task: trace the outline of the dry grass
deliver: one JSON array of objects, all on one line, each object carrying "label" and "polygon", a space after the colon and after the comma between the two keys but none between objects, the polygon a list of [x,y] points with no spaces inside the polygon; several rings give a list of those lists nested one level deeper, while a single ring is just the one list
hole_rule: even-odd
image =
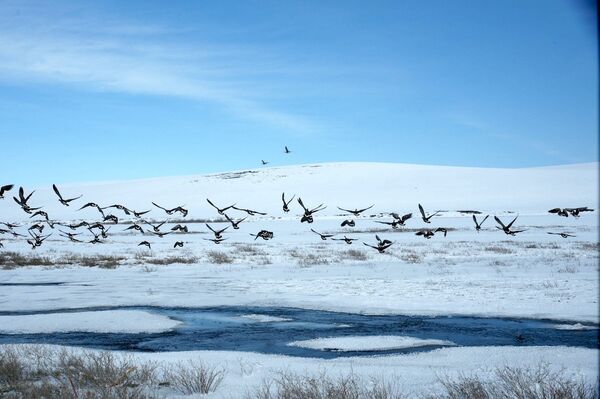
[{"label": "dry grass", "polygon": [[338,259],[341,261],[347,260],[360,261],[365,261],[368,259],[368,255],[363,251],[358,250],[354,249],[349,249],[344,251],[340,251],[338,254]]},{"label": "dry grass", "polygon": [[86,267],[115,268],[123,262],[127,257],[118,255],[105,255],[101,254],[89,255],[82,255],[70,253],[53,258],[46,256],[41,256],[34,254],[24,254],[17,252],[8,251],[0,253],[0,266],[5,269],[12,269],[17,267],[30,266],[57,266],[80,265]]},{"label": "dry grass", "polygon": [[455,379],[447,378],[442,378],[443,393],[427,396],[426,399],[506,399],[510,398],[521,399],[595,399],[599,396],[597,388],[582,381],[570,379],[561,372],[555,372],[550,370],[547,365],[541,364],[535,368],[529,369],[507,367],[496,369],[493,378],[486,379],[479,376],[461,376]]},{"label": "dry grass", "polygon": [[365,379],[353,374],[334,378],[322,373],[314,376],[308,376],[289,373],[282,373],[272,380],[266,380],[252,392],[246,393],[246,399],[399,399],[404,397],[394,385],[377,378]]},{"label": "dry grass", "polygon": [[149,258],[145,260],[145,262],[154,265],[160,265],[181,264],[194,264],[198,262],[198,258],[195,256],[168,256],[161,258]]},{"label": "dry grass", "polygon": [[222,251],[211,250],[206,253],[209,263],[216,264],[231,264],[234,262],[234,258]]},{"label": "dry grass", "polygon": [[400,256],[401,260],[407,263],[414,264],[422,263],[424,259],[422,255],[412,250],[405,250]]},{"label": "dry grass", "polygon": [[318,251],[313,251],[311,252],[297,248],[289,250],[289,256],[295,259],[297,264],[300,266],[305,267],[317,265],[326,265],[330,263],[329,259],[323,254]]},{"label": "dry grass", "polygon": [[516,252],[512,249],[502,246],[492,245],[494,246],[486,246],[483,251],[499,254],[512,254]]},{"label": "dry grass", "polygon": [[215,391],[222,381],[225,375],[225,369],[205,365],[205,363],[190,361],[183,363],[179,363],[168,368],[164,371],[163,378],[167,380],[170,386],[185,395],[200,394],[207,394]]}]

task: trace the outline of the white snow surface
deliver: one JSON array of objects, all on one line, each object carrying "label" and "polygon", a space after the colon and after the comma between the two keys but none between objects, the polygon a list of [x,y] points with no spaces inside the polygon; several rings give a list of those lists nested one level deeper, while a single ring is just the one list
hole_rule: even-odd
[{"label": "white snow surface", "polygon": [[354,336],[336,337],[318,338],[314,339],[291,342],[287,345],[318,350],[326,350],[346,352],[363,351],[381,351],[397,349],[402,349],[426,346],[453,346],[456,344],[447,340],[429,339],[422,339],[414,337],[404,336],[380,335],[376,336]]},{"label": "white snow surface", "polygon": [[95,311],[64,313],[53,313],[30,315],[20,315],[0,316],[0,334],[26,334],[68,332],[126,333],[157,333],[170,330],[178,326],[180,322],[161,315],[152,314],[144,311],[132,310],[112,310],[108,311]]},{"label": "white snow surface", "polygon": [[280,322],[292,321],[291,320],[293,319],[286,318],[267,315],[257,314],[251,314],[247,315],[244,315],[240,316],[240,317],[261,323]]}]

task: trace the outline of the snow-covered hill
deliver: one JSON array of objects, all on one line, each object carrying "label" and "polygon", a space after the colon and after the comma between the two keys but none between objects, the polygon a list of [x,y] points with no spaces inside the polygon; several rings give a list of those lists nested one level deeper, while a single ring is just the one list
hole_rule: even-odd
[{"label": "snow-covered hill", "polygon": [[[92,201],[104,206],[119,203],[136,210],[153,210],[148,216],[155,218],[165,217],[163,212],[152,206],[151,201],[167,207],[185,205],[190,211],[190,218],[215,216],[215,211],[205,202],[207,197],[222,207],[236,202],[239,206],[267,212],[272,216],[283,216],[281,209],[281,194],[301,196],[308,207],[324,203],[329,207],[319,216],[339,214],[338,206],[355,209],[375,204],[372,213],[392,211],[415,211],[416,203],[422,203],[426,209],[458,210],[473,209],[495,212],[511,210],[525,214],[545,213],[551,207],[598,206],[598,163],[519,169],[496,169],[380,163],[331,163],[269,168],[193,176],[160,178],[129,181],[64,184],[57,183],[65,197],[84,195],[69,207],[61,205],[50,187],[26,187],[26,191],[37,190],[30,201],[32,206],[41,206],[55,219],[97,218],[97,212],[91,209],[75,212],[81,205]],[[17,185],[0,203],[0,220],[20,220],[27,217],[10,197],[16,193],[19,182],[13,182]],[[299,206],[294,202],[293,215],[300,212]]]}]

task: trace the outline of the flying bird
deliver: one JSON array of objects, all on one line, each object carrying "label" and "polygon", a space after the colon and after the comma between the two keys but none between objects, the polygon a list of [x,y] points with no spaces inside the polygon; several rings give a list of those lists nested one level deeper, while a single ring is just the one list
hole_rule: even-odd
[{"label": "flying bird", "polygon": [[269,164],[269,162],[267,161],[261,160],[261,162],[263,166]]},{"label": "flying bird", "polygon": [[272,239],[274,235],[273,232],[272,232],[265,230],[261,230],[256,234],[250,234],[250,235],[255,237],[255,240],[260,237],[261,238],[264,240],[268,240]]},{"label": "flying bird", "polygon": [[391,221],[393,222],[377,221],[375,221],[376,223],[389,225],[394,229],[398,229],[398,226],[401,226],[400,221],[396,220]]},{"label": "flying bird", "polygon": [[430,220],[433,217],[439,214],[441,212],[437,211],[429,216],[427,216],[421,204],[418,204],[418,207],[420,212],[422,216],[422,220],[426,223],[431,223]]},{"label": "flying bird", "polygon": [[217,210],[218,214],[223,215],[225,211],[235,206],[235,204],[223,208],[219,208],[215,205],[207,198],[208,199],[206,199],[209,204]]},{"label": "flying bird", "polygon": [[0,199],[3,199],[4,197],[4,193],[10,191],[14,186],[13,184],[9,184],[0,187]]},{"label": "flying bird", "polygon": [[121,210],[127,215],[131,215],[131,211],[126,207],[122,205],[118,204],[114,204],[109,206],[103,208],[103,209],[114,208]]},{"label": "flying bird", "polygon": [[302,198],[298,198],[298,203],[300,204],[304,211],[304,213],[301,219],[301,222],[313,223],[313,214],[326,208],[327,207],[322,204],[312,209],[307,208],[303,203],[301,199]]},{"label": "flying bird", "polygon": [[504,232],[505,234],[513,236],[517,234],[518,233],[525,231],[526,230],[511,230],[511,228],[515,221],[517,220],[518,216],[515,217],[510,223],[506,225],[496,216],[494,216],[494,218],[498,224],[502,227],[496,226],[496,227]]},{"label": "flying bird", "polygon": [[387,244],[382,244],[380,243],[376,246],[370,245],[366,243],[363,242],[364,245],[375,249],[380,253],[385,253],[385,250],[389,248],[392,244],[391,242]]},{"label": "flying bird", "polygon": [[291,153],[291,152],[286,145],[284,148],[284,152],[287,154]]},{"label": "flying bird", "polygon": [[257,211],[243,208],[240,208],[233,206],[231,208],[236,210],[246,212],[248,215],[253,216],[258,214],[259,215],[267,215],[267,213]]},{"label": "flying bird", "polygon": [[319,235],[322,240],[327,240],[325,239],[330,238],[334,236],[334,234],[325,234],[319,233],[316,231],[312,229],[311,230],[312,232],[318,235]]},{"label": "flying bird", "polygon": [[150,250],[151,248],[151,244],[147,241],[143,241],[139,243],[138,246],[143,246],[141,245],[147,246]]},{"label": "flying bird", "polygon": [[559,208],[554,208],[550,210],[547,212],[552,213],[556,213],[558,216],[567,217],[569,216],[569,212],[568,212],[567,208],[563,209]]},{"label": "flying bird", "polygon": [[351,245],[353,241],[358,240],[355,238],[349,238],[345,236],[344,237],[340,239],[332,238],[332,240],[340,241],[344,241],[346,244]]},{"label": "flying bird", "polygon": [[112,222],[116,224],[118,224],[118,217],[114,216],[116,215],[108,214],[110,215],[106,215],[103,219],[104,222]]},{"label": "flying bird", "polygon": [[568,208],[567,211],[570,212],[573,217],[579,217],[581,212],[593,212],[593,209],[591,209],[587,207],[579,207],[577,208]]},{"label": "flying bird", "polygon": [[361,209],[357,209],[351,210],[338,207],[337,207],[338,209],[352,214],[356,216],[358,216],[363,212],[367,210],[372,208],[374,205],[374,204],[366,208]]},{"label": "flying bird", "polygon": [[286,213],[290,212],[289,211],[289,205],[293,200],[295,197],[295,195],[293,195],[291,199],[288,201],[285,200],[285,193],[282,193],[282,194],[283,210]]},{"label": "flying bird", "polygon": [[234,230],[235,229],[239,229],[239,224],[248,218],[246,217],[245,217],[237,221],[232,220],[227,214],[224,214],[225,218],[230,222]]},{"label": "flying bird", "polygon": [[77,210],[81,210],[89,207],[93,207],[97,209],[101,214],[104,218],[105,215],[103,209],[97,204],[93,202],[90,202],[84,205],[80,208]]},{"label": "flying bird", "polygon": [[180,224],[178,224],[170,229],[172,230],[170,231],[176,231],[188,233],[188,227]]},{"label": "flying bird", "polygon": [[54,191],[58,197],[60,203],[66,206],[69,206],[70,202],[71,202],[78,199],[82,197],[82,195],[77,196],[79,197],[75,197],[68,199],[64,199],[55,184],[52,185]]},{"label": "flying bird", "polygon": [[215,230],[207,223],[204,224],[208,227],[208,229],[212,231],[216,239],[218,239],[222,238],[222,233],[230,227],[228,226],[220,230]]},{"label": "flying bird", "polygon": [[142,212],[132,211],[134,215],[136,218],[140,218],[143,215],[151,211],[149,210],[145,211],[140,211]]},{"label": "flying bird", "polygon": [[170,209],[165,208],[153,202],[152,203],[153,205],[165,211],[168,215],[172,215],[173,213],[177,212],[181,213],[183,217],[186,217],[188,213],[188,210],[183,208],[183,206],[178,206],[174,208]]},{"label": "flying bird", "polygon": [[143,234],[144,234],[144,232],[143,228],[139,225],[135,223],[125,229],[124,231],[130,230],[134,230],[138,231]]},{"label": "flying bird", "polygon": [[474,215],[473,213],[472,218],[475,224],[476,231],[479,232],[481,229],[482,224],[484,223],[489,216],[490,215],[486,215],[483,220],[479,223],[477,219],[475,213]]},{"label": "flying bird", "polygon": [[219,244],[224,241],[228,239],[224,238],[220,238],[208,239],[204,238],[204,240],[211,241],[216,244]]},{"label": "flying bird", "polygon": [[349,226],[350,227],[354,227],[355,225],[355,221],[353,220],[345,220],[341,223],[341,227]]},{"label": "flying bird", "polygon": [[563,238],[574,237],[576,236],[573,234],[562,232],[558,233],[554,232],[547,232],[547,234],[554,235],[559,235]]},{"label": "flying bird", "polygon": [[182,241],[176,241],[174,244],[173,248],[182,247],[184,246],[184,242]]},{"label": "flying bird", "polygon": [[412,218],[412,213],[405,214],[401,216],[398,214],[394,212],[390,213],[390,214],[395,220],[398,226],[399,225],[404,226],[405,222],[411,218]]}]

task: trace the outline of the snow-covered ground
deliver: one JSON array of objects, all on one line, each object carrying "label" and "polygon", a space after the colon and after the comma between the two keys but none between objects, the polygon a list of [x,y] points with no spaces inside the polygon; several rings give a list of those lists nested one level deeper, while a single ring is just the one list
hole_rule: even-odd
[{"label": "snow-covered ground", "polygon": [[[50,187],[38,188],[30,201],[32,206],[42,206],[54,220],[99,220],[95,209],[75,210],[90,200],[104,206],[118,203],[139,211],[151,209],[148,220],[168,220],[161,231],[188,219],[189,233],[159,237],[123,231],[128,225],[113,225],[103,244],[71,243],[56,233],[33,252],[24,240],[1,236],[4,270],[0,270],[0,310],[4,312],[81,309],[64,320],[63,331],[117,331],[173,328],[172,321],[141,317],[88,317],[87,307],[143,305],[200,307],[226,305],[295,307],[372,314],[459,315],[498,316],[565,320],[575,330],[580,322],[598,323],[598,163],[526,169],[487,169],[389,164],[352,163],[297,166],[199,176],[152,179],[129,182],[58,184],[64,196],[84,195],[68,208],[60,205]],[[396,375],[411,390],[431,383],[437,375],[449,372],[482,370],[499,365],[535,364],[539,359],[593,379],[597,377],[598,350],[560,347],[501,347],[463,348],[455,347],[408,355],[317,360],[236,352],[212,352],[141,354],[142,358],[180,358],[201,357],[204,361],[228,365],[228,376],[215,397],[236,397],[239,381],[250,384],[281,369],[306,370],[352,370],[359,373]],[[202,221],[222,218],[207,202],[207,197],[220,207],[232,204],[269,213],[265,216],[251,216],[240,224],[240,230],[228,229],[220,246],[204,239],[213,237]],[[1,316],[3,331],[37,331],[55,328],[39,316]],[[281,193],[300,196],[309,208],[324,203],[328,208],[316,214],[314,224],[300,223],[301,207],[293,200],[290,214],[281,210]],[[0,221],[31,222],[8,195],[0,203]],[[567,218],[547,213],[549,208],[589,206],[597,211]],[[496,229],[493,214],[508,222],[518,215],[514,227],[526,230],[513,238]],[[393,220],[388,212],[414,213],[404,228],[396,230],[376,222]],[[357,219],[355,228],[339,227],[342,220],[350,217],[338,208],[365,208],[375,205]],[[169,216],[151,205],[151,200],[168,208],[183,204],[190,210],[188,217]],[[439,233],[429,240],[414,235],[416,230],[426,227],[448,227],[448,236]],[[476,210],[491,215],[477,234],[471,216],[459,210]],[[375,244],[376,234],[395,243],[383,255],[361,243]],[[323,241],[311,230],[359,239],[350,246],[341,241]],[[429,212],[444,210],[427,225],[418,217],[417,202]],[[275,232],[272,241],[255,240],[250,234],[265,229]],[[396,339],[389,336],[358,344],[375,346]],[[570,232],[576,237],[563,238],[546,233]],[[245,213],[231,209],[228,214],[238,220]],[[137,245],[141,240],[151,241],[151,251]],[[256,315],[256,321],[271,322],[270,316]],[[114,208],[108,211],[126,220],[122,212]],[[184,241],[184,248],[173,248],[174,241]],[[27,224],[15,229],[25,233]],[[214,222],[221,229],[228,224]]]}]

